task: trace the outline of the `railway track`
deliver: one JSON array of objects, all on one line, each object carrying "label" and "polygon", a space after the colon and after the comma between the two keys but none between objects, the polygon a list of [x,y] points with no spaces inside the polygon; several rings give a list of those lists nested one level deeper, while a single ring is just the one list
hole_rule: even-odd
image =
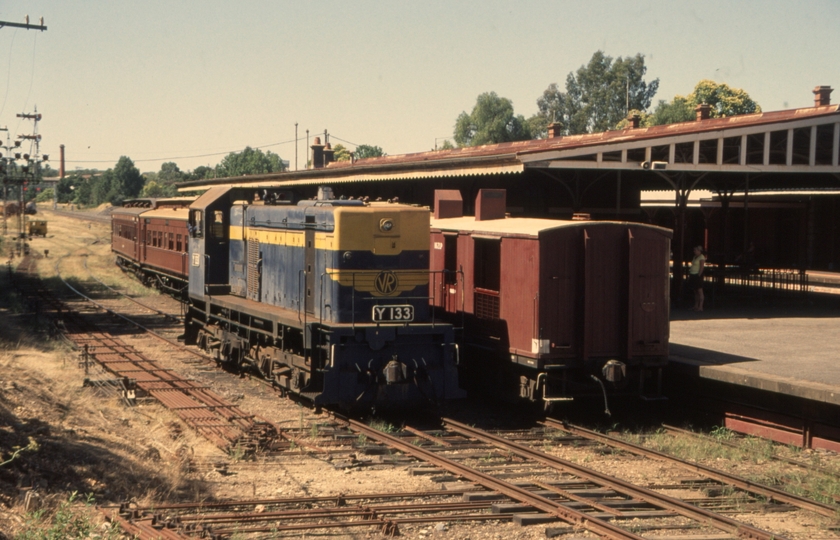
[{"label": "railway track", "polygon": [[[440,532],[458,524],[491,522],[546,526],[546,537],[569,536],[585,530],[610,539],[668,538],[711,539],[741,538],[782,540],[786,537],[733,518],[733,514],[788,512],[796,510],[789,502],[782,503],[744,493],[715,489],[718,484],[700,475],[674,483],[660,483],[643,487],[538,450],[536,446],[567,444],[597,452],[602,441],[585,430],[560,436],[554,428],[496,432],[486,431],[446,418],[441,430],[425,431],[408,427],[389,434],[354,420],[340,420],[322,432],[318,446],[329,447],[328,441],[353,438],[354,452],[379,451],[394,465],[404,467],[408,456],[418,460],[407,466],[413,475],[434,475],[445,489],[412,493],[385,493],[193,503],[147,507],[123,505],[101,509],[105,516],[139,538],[255,538],[306,531],[327,536],[349,534],[354,530],[378,531],[384,535],[415,534],[419,527],[440,527]],[[406,455],[401,459],[393,451]]]},{"label": "railway track", "polygon": [[692,462],[677,458],[673,456],[584,428],[549,419],[545,422],[546,426],[566,432],[570,434],[584,437],[588,440],[637,455],[665,462],[698,474],[720,483],[723,489],[727,486],[750,493],[755,496],[764,497],[768,500],[786,504],[831,518],[836,518],[840,510],[840,506],[826,504],[788,493],[782,490],[770,486],[762,485],[723,471]]},{"label": "railway track", "polygon": [[[62,333],[81,353],[81,363],[88,373],[91,364],[98,364],[112,377],[90,383],[97,386],[112,386],[120,390],[123,399],[129,402],[143,395],[154,398],[197,432],[222,450],[246,454],[273,449],[279,437],[276,427],[269,422],[247,413],[214,392],[204,384],[181,376],[158,362],[143,355],[120,338],[102,330],[95,320],[97,313],[76,311],[47,289],[33,273],[35,264],[31,258],[24,258],[16,274],[15,284],[28,304],[40,303],[40,311],[55,321]],[[77,294],[93,301],[65,282],[67,286]],[[112,311],[107,312],[113,315],[128,319]]]},{"label": "railway track", "polygon": [[183,312],[183,306],[181,303],[181,313],[177,315],[136,299],[128,294],[109,285],[92,273],[92,271],[88,268],[87,259],[85,259],[84,266],[85,270],[89,273],[90,277],[94,280],[101,286],[115,295],[128,301],[140,307],[145,310],[161,315],[168,321],[182,323],[184,319]]},{"label": "railway track", "polygon": [[[650,530],[683,528],[688,531],[701,530],[721,532],[740,538],[767,539],[781,539],[779,535],[756,528],[719,513],[704,509],[698,505],[639,486],[579,465],[501,436],[480,430],[453,420],[445,419],[444,428],[449,437],[456,435],[471,441],[483,443],[490,449],[507,454],[509,460],[519,460],[528,466],[526,477],[538,476],[541,480],[531,481],[524,487],[460,462],[456,456],[447,456],[430,445],[418,445],[396,436],[378,432],[360,423],[351,421],[351,429],[414,456],[432,463],[454,475],[470,480],[513,500],[523,513],[513,517],[519,524],[548,523],[559,520],[607,538],[635,539],[642,538],[634,532],[641,526]],[[619,526],[629,520],[634,521],[631,527]],[[584,485],[587,493],[574,492]],[[509,475],[511,467],[504,467],[504,471]]]},{"label": "railway track", "polygon": [[234,535],[280,535],[298,532],[310,532],[315,535],[331,536],[332,531],[375,530],[386,536],[398,535],[401,527],[412,524],[430,524],[457,521],[462,522],[511,521],[512,514],[491,513],[492,501],[464,500],[464,494],[478,491],[468,489],[456,491],[436,491],[401,493],[381,493],[226,502],[159,505],[152,507],[104,507],[99,510],[111,521],[118,523],[124,532],[135,535],[139,540],[163,538],[185,538],[204,537],[217,539],[228,538]]}]

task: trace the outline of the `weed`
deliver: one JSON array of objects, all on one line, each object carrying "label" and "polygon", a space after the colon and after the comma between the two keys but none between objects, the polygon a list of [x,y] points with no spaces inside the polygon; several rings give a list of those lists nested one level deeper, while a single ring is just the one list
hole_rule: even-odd
[{"label": "weed", "polygon": [[397,432],[398,430],[394,425],[382,420],[373,420],[370,424],[371,428],[384,433],[391,434]]},{"label": "weed", "polygon": [[299,414],[299,430],[302,434],[303,433],[304,427],[304,411],[302,406],[299,402],[298,404]]},{"label": "weed", "polygon": [[727,441],[731,440],[735,438],[735,433],[727,428],[723,426],[716,426],[710,431],[709,435],[719,441]]},{"label": "weed", "polygon": [[25,527],[23,531],[16,536],[16,540],[57,540],[61,539],[76,540],[86,539],[94,536],[94,532],[99,531],[95,534],[103,540],[117,540],[123,536],[118,525],[113,523],[109,524],[107,528],[98,526],[92,519],[92,508],[95,502],[92,494],[88,494],[83,505],[75,504],[78,494],[75,490],[67,500],[62,502],[50,519],[46,519],[46,513],[43,509],[27,514]]},{"label": "weed", "polygon": [[17,446],[12,454],[9,459],[3,462],[0,462],[0,467],[8,464],[15,460],[21,453],[28,451],[36,451],[40,448],[37,443],[33,438],[29,438],[29,442],[27,446],[23,447]]},{"label": "weed", "polygon": [[246,451],[244,447],[243,447],[238,441],[236,445],[229,449],[229,455],[231,459],[235,462],[240,461],[244,458]]},{"label": "weed", "polygon": [[317,424],[313,424],[310,429],[310,434],[311,438],[316,439],[319,435],[319,425]]}]

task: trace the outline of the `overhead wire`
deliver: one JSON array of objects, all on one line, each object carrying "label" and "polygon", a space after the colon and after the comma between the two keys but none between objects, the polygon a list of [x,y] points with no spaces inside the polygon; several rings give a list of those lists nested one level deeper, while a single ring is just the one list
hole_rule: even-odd
[{"label": "overhead wire", "polygon": [[[35,33],[33,41],[32,62],[30,83],[26,99],[25,98],[23,109],[24,114],[26,112],[34,81],[35,70],[36,62],[36,57],[37,33]],[[21,122],[23,120],[22,118],[18,121],[18,125],[16,127],[15,132],[17,132]]]},{"label": "overhead wire", "polygon": [[[145,162],[170,161],[181,159],[191,159],[226,155],[237,152],[237,150],[226,151],[210,153],[191,155],[173,156],[157,158],[131,159],[134,163]],[[296,139],[289,140],[252,147],[251,148],[260,150],[277,146],[294,143]],[[65,160],[66,163],[115,163],[115,160]],[[329,136],[338,140],[356,146],[360,145],[337,137],[330,133]],[[296,141],[301,141],[305,139],[301,137]]]},{"label": "overhead wire", "polygon": [[[237,152],[236,150],[193,155],[177,156],[158,158],[133,159],[132,161],[137,162],[163,161],[182,159],[188,159],[226,155]],[[254,149],[263,149],[295,142],[295,138],[291,140],[251,147]],[[68,163],[113,163],[115,160],[64,160]]]},{"label": "overhead wire", "polygon": [[12,35],[12,38],[9,50],[8,66],[7,75],[7,82],[2,106],[0,108],[0,116],[2,116],[8,98],[10,82],[11,74],[12,56],[14,41],[17,33],[17,29],[15,29]]}]

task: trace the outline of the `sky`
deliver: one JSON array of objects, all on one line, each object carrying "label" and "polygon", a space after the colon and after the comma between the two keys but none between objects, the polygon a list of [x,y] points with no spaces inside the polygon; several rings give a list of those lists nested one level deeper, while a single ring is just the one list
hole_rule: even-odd
[{"label": "sky", "polygon": [[[0,27],[0,124],[13,137],[32,133],[34,125],[15,116],[39,110],[40,153],[49,155],[52,168],[58,168],[60,144],[66,145],[66,168],[112,168],[123,154],[131,158],[142,172],[158,171],[163,162],[174,161],[183,170],[215,165],[227,154],[250,146],[272,151],[302,169],[306,160],[306,129],[312,138],[328,130],[333,146],[377,145],[390,155],[431,150],[451,136],[458,114],[471,111],[479,94],[492,91],[513,101],[515,112],[528,117],[537,111],[536,101],[551,82],[563,86],[568,73],[587,63],[597,49],[614,58],[642,53],[648,70],[646,80],[661,80],[654,102],[690,93],[699,80],[709,79],[743,89],[766,111],[812,106],[815,85],[840,86],[836,53],[840,48],[840,0],[778,1],[589,0],[585,1],[390,1],[180,0],[175,2],[152,0],[21,0],[0,3],[0,21],[37,23],[42,16],[47,32]],[[840,102],[840,89],[831,97]]]}]

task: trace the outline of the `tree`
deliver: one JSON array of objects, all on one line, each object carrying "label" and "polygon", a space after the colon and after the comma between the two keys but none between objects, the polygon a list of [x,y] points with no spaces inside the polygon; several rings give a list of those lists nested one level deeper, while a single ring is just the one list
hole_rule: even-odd
[{"label": "tree", "polygon": [[[131,159],[123,155],[118,161],[113,170],[106,171],[106,174],[111,172],[110,179],[111,184],[107,199],[110,202],[115,204],[125,199],[137,197],[141,191],[145,182],[144,178]],[[100,204],[106,201],[101,201],[96,204]]]},{"label": "tree", "polygon": [[140,194],[140,197],[157,198],[171,197],[176,195],[176,189],[174,184],[165,184],[161,182],[153,180],[149,180],[144,186]]},{"label": "tree", "polygon": [[689,98],[682,96],[675,96],[671,102],[660,100],[649,120],[649,125],[656,125],[669,124],[690,121],[695,118],[695,105],[689,102]]},{"label": "tree", "polygon": [[207,166],[199,166],[189,173],[186,173],[184,179],[185,181],[192,180],[199,180],[211,178],[215,178],[215,169],[211,167]]},{"label": "tree", "polygon": [[696,116],[695,108],[699,105],[704,103],[710,105],[710,118],[720,117],[761,112],[761,107],[742,89],[730,87],[724,83],[717,83],[713,81],[704,79],[699,82],[688,96],[675,96],[671,103],[660,100],[650,120],[650,125],[660,125],[694,120]]},{"label": "tree", "polygon": [[250,147],[246,147],[242,152],[228,154],[216,167],[216,177],[222,178],[246,175],[263,174],[283,171],[283,166],[282,161],[278,155],[270,151],[264,153],[259,149],[254,149]]},{"label": "tree", "polygon": [[557,83],[552,83],[537,101],[541,122],[537,119],[528,119],[533,127],[546,126],[553,122],[560,123],[564,134],[575,134],[604,131],[615,128],[627,116],[629,109],[644,111],[648,109],[659,85],[659,78],[648,83],[644,79],[646,68],[643,55],[637,54],[632,57],[620,57],[613,59],[599,50],[594,53],[588,64],[579,68],[576,72],[570,72],[566,78],[565,93],[560,91]]},{"label": "tree", "polygon": [[119,197],[119,191],[113,185],[113,169],[109,169],[97,176],[93,176],[89,179],[91,195],[90,199],[86,202],[88,206],[97,206],[112,199],[116,201]]},{"label": "tree", "polygon": [[454,131],[454,140],[460,147],[490,144],[530,139],[531,135],[526,121],[522,115],[515,115],[511,100],[500,97],[494,92],[488,92],[478,96],[476,104],[470,114],[463,112],[457,118]]},{"label": "tree", "polygon": [[551,83],[548,88],[544,91],[542,96],[537,99],[538,113],[527,120],[530,127],[532,135],[536,138],[543,138],[547,136],[547,126],[552,123],[559,123],[563,124],[566,120],[566,95],[561,91],[556,83]]},{"label": "tree", "polygon": [[178,167],[176,163],[172,162],[164,162],[161,166],[160,170],[157,174],[157,181],[163,184],[174,184],[184,180],[185,174]]},{"label": "tree", "polygon": [[91,178],[81,181],[76,187],[72,201],[72,202],[80,206],[92,205],[93,189]]},{"label": "tree", "polygon": [[334,161],[351,161],[351,155],[349,150],[341,144],[337,144],[333,149],[334,153]]},{"label": "tree", "polygon": [[619,57],[615,61],[601,51],[597,51],[587,66],[581,66],[575,74],[571,73],[567,76],[566,89],[566,112],[568,116],[568,128],[570,133],[602,132],[612,128],[625,117],[630,109],[647,110],[659,86],[659,78],[647,84],[643,78],[646,72],[643,55],[639,54],[633,57]]},{"label": "tree", "polygon": [[452,150],[456,148],[452,142],[448,139],[446,139],[435,149],[438,150]]},{"label": "tree", "polygon": [[47,188],[37,194],[35,200],[37,203],[52,202],[54,197],[54,188]]},{"label": "tree", "polygon": [[761,112],[761,107],[742,89],[730,87],[724,83],[719,84],[709,80],[701,80],[695,87],[691,97],[695,105],[705,103],[711,106],[711,117],[720,117]]},{"label": "tree", "polygon": [[41,176],[44,178],[54,178],[59,176],[60,173],[61,172],[55,169],[52,169],[49,163],[44,163],[41,169]]},{"label": "tree", "polygon": [[354,153],[356,159],[362,159],[374,157],[382,157],[387,155],[380,146],[376,146],[363,144],[357,146]]},{"label": "tree", "polygon": [[648,127],[651,125],[650,120],[652,115],[643,111],[634,109],[628,112],[628,117],[621,121],[616,125],[616,129],[620,130],[629,129],[631,126],[630,121],[630,117],[637,115],[639,116],[639,127]]},{"label": "tree", "polygon": [[56,186],[57,192],[57,198],[59,203],[68,203],[72,201],[75,195],[75,191],[79,185],[84,181],[78,174],[74,173],[59,180]]}]

